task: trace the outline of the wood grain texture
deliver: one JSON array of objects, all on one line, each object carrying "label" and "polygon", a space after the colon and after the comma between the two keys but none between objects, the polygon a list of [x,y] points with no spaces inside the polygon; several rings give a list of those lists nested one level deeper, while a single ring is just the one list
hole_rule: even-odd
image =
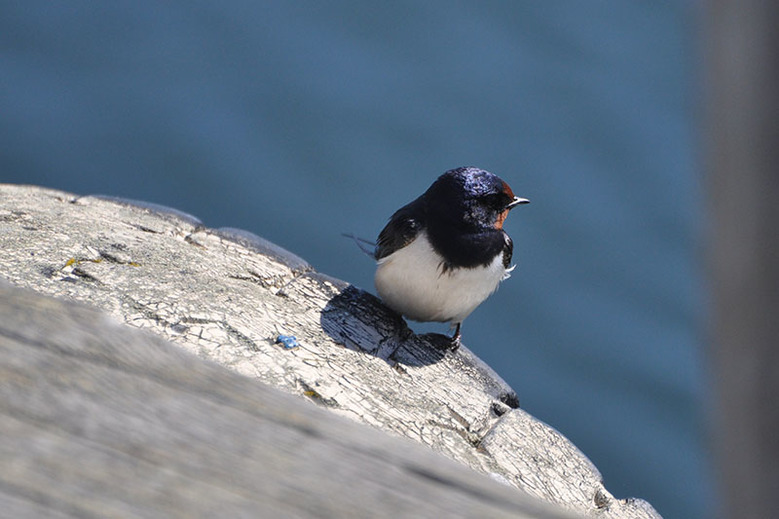
[{"label": "wood grain texture", "polygon": [[187,354],[163,340],[119,324],[107,316],[78,304],[0,285],[0,453],[0,508],[4,517],[398,517],[413,516],[570,517],[564,513],[465,468],[405,439],[395,438],[316,408],[312,404]]},{"label": "wood grain texture", "polygon": [[[519,410],[517,395],[487,366],[464,347],[455,353],[439,350],[435,336],[416,336],[401,319],[368,293],[317,272],[303,260],[245,231],[207,229],[195,218],[160,207],[96,197],[82,197],[36,187],[0,185],[0,275],[13,284],[67,300],[83,301],[99,308],[120,321],[173,342],[182,349],[281,390],[307,399],[332,412],[423,444],[449,458],[563,508],[602,517],[660,517],[645,501],[614,499],[602,485],[598,471],[581,452],[556,431]],[[144,410],[192,427],[171,437],[170,430],[144,426],[145,462],[158,464],[158,489],[167,488],[166,474],[209,474],[208,485],[218,479],[229,481],[223,498],[235,495],[237,511],[250,491],[230,479],[230,470],[210,472],[204,467],[237,464],[245,453],[257,455],[244,429],[232,431],[229,424],[241,417],[226,409],[217,431],[207,425],[212,411],[193,415],[196,404],[208,407],[211,397],[238,398],[234,393],[190,389],[167,393],[171,386],[160,381],[191,380],[194,359],[175,370],[137,361],[137,347],[127,344],[105,361],[108,366],[136,358],[131,370],[96,372],[96,378],[117,388],[107,405],[141,414]],[[46,449],[39,458],[55,464],[50,473],[56,473],[87,454],[71,430],[60,457],[50,458],[56,449]],[[95,381],[78,386],[52,386],[48,392],[77,406],[79,399],[95,395]],[[30,422],[8,415],[14,438],[24,441]],[[37,361],[38,368],[72,359],[55,349]],[[108,437],[132,429],[142,418],[117,419]],[[200,460],[190,466],[183,446],[193,442],[213,449],[194,453]],[[107,493],[120,491],[123,483],[99,478],[92,484]],[[278,334],[294,335],[301,346],[289,350],[276,343]],[[87,358],[101,358],[104,344],[90,348]],[[293,442],[303,449],[307,440],[315,452],[318,448],[305,434]],[[197,479],[192,487],[192,499],[206,490]],[[48,419],[53,424],[71,415],[65,411]],[[117,458],[105,454],[106,474]],[[245,398],[258,405],[254,388]],[[171,404],[163,410],[154,410],[160,400]],[[57,436],[40,441],[44,447],[54,442]],[[281,438],[269,437],[269,442],[285,445]],[[185,506],[182,497],[169,510]],[[303,460],[316,455],[301,449]],[[294,465],[285,474],[305,469]],[[71,382],[91,379],[84,374]],[[95,333],[105,324],[98,320]],[[29,402],[32,409],[43,401]],[[21,387],[11,393],[26,393]]]}]

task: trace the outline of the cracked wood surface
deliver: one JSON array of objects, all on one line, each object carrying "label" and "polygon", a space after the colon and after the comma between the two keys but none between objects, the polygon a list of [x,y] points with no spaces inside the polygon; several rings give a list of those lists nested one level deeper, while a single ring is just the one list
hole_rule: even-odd
[{"label": "cracked wood surface", "polygon": [[227,517],[507,517],[563,519],[574,516],[508,488],[407,440],[393,437],[335,415],[271,387],[185,353],[167,341],[120,324],[113,319],[90,308],[0,283],[0,461],[0,509],[4,517]]},{"label": "cracked wood surface", "polygon": [[[300,258],[248,232],[232,229],[208,229],[193,217],[160,206],[98,197],[82,197],[37,187],[0,185],[0,275],[12,283],[48,295],[84,301],[135,327],[146,329],[192,353],[290,393],[302,396],[335,413],[417,441],[450,458],[540,498],[578,512],[606,517],[660,517],[645,501],[614,499],[602,485],[600,475],[590,461],[559,433],[518,409],[518,397],[493,371],[464,347],[455,353],[439,350],[436,336],[418,336],[372,295],[318,272]],[[288,349],[275,342],[280,334],[296,336],[300,347]]]}]

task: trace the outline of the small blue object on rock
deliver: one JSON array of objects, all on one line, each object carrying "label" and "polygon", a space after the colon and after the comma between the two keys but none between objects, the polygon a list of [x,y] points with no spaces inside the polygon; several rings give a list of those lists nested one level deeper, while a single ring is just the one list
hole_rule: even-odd
[{"label": "small blue object on rock", "polygon": [[279,335],[276,339],[275,343],[281,343],[285,349],[291,349],[299,347],[299,344],[295,336],[289,335]]}]

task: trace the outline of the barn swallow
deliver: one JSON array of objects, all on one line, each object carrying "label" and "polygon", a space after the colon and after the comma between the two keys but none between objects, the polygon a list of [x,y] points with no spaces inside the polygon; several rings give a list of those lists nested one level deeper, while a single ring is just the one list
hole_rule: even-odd
[{"label": "barn swallow", "polygon": [[460,345],[462,321],[480,304],[496,290],[500,282],[508,278],[512,270],[513,241],[503,229],[503,224],[511,209],[530,200],[515,196],[509,185],[496,175],[476,167],[462,167],[445,172],[418,198],[396,211],[379,235],[374,253],[377,264],[375,283],[378,294],[387,306],[411,320],[425,322],[450,322],[455,329],[450,346],[456,350]]}]

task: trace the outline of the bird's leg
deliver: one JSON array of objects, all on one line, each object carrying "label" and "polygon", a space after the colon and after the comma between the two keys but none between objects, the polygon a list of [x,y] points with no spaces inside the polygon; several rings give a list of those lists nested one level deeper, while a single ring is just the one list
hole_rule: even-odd
[{"label": "bird's leg", "polygon": [[461,323],[457,322],[454,334],[451,338],[451,345],[450,347],[452,351],[458,350],[460,346],[461,332]]}]

